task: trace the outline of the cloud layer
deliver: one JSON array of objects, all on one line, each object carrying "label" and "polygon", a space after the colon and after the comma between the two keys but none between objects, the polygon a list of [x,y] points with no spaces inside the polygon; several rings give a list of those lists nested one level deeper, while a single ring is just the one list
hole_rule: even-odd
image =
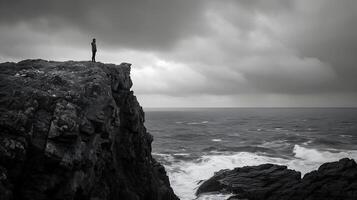
[{"label": "cloud layer", "polygon": [[324,0],[309,1],[305,0],[256,0],[244,1],[228,0],[224,1],[202,0],[161,0],[139,1],[128,0],[114,1],[36,1],[14,1],[0,0],[0,57],[1,61],[40,57],[45,59],[68,60],[89,59],[89,44],[92,37],[96,37],[98,42],[98,60],[119,63],[124,61],[133,63],[134,89],[145,106],[309,106],[357,106],[357,69],[355,65],[357,58],[357,29],[353,22],[357,17],[357,2],[353,0],[344,0],[340,1]]}]

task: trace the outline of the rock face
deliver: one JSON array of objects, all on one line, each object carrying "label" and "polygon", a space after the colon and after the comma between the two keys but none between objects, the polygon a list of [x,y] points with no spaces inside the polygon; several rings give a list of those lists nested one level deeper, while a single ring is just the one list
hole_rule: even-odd
[{"label": "rock face", "polygon": [[300,172],[288,169],[284,166],[270,164],[266,164],[257,166],[251,166],[240,168],[236,168],[232,170],[222,170],[218,172],[212,177],[201,184],[197,191],[197,195],[209,192],[230,193],[237,194],[229,199],[238,199],[261,200],[347,200],[353,200],[357,199],[357,165],[354,160],[344,158],[337,162],[327,163],[320,166],[318,170],[310,172],[301,179]]},{"label": "rock face", "polygon": [[178,200],[171,188],[164,167],[154,160],[151,154],[151,143],[153,139],[144,126],[144,113],[136,98],[130,90],[132,83],[130,77],[130,64],[124,63],[120,65],[85,62],[50,62],[42,60],[25,60],[18,63],[0,63],[0,196],[1,200],[20,199],[84,199],[99,200],[103,199],[128,200]]},{"label": "rock face", "polygon": [[197,191],[197,194],[208,192],[213,192],[230,193],[239,194],[239,197],[243,198],[256,199],[266,199],[272,192],[276,192],[278,197],[288,188],[299,183],[301,175],[300,173],[293,170],[288,169],[284,166],[269,164],[264,164],[257,166],[248,166],[240,168],[236,168],[232,170],[222,170],[218,172],[211,178],[201,184]]}]

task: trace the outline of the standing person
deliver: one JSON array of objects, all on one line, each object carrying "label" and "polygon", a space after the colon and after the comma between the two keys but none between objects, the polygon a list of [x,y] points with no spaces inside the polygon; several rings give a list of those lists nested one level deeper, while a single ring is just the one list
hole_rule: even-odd
[{"label": "standing person", "polygon": [[96,62],[95,59],[96,52],[97,50],[96,44],[96,40],[94,37],[91,43],[92,49],[92,62]]}]

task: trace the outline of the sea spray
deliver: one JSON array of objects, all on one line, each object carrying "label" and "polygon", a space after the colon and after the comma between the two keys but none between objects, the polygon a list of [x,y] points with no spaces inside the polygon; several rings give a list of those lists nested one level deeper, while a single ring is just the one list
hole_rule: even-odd
[{"label": "sea spray", "polygon": [[[209,178],[217,171],[224,169],[231,169],[238,167],[258,165],[266,163],[285,165],[290,169],[293,169],[302,172],[302,175],[310,171],[315,170],[323,163],[338,160],[344,157],[352,158],[357,160],[357,151],[335,152],[304,147],[299,145],[295,145],[293,150],[294,156],[288,159],[267,156],[254,153],[245,152],[205,155],[198,159],[193,161],[182,161],[176,160],[173,156],[166,154],[156,154],[156,156],[162,156],[161,159],[167,160],[165,167],[170,178],[170,182],[175,192],[180,198],[182,200],[191,200],[196,198],[195,192],[201,182]],[[229,195],[216,195],[212,194],[200,197],[199,199],[212,200],[226,200]]]}]

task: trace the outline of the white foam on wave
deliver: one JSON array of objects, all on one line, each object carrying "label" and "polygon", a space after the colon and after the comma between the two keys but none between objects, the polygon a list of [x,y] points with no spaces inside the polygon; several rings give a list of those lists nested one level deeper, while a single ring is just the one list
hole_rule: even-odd
[{"label": "white foam on wave", "polygon": [[296,159],[292,160],[289,165],[292,169],[295,169],[301,171],[303,175],[304,174],[311,171],[316,169],[322,164],[326,162],[332,162],[337,161],[342,158],[348,157],[357,160],[357,151],[355,150],[349,150],[343,151],[335,149],[331,149],[321,150],[311,148],[307,148],[299,145],[295,145],[293,151]]},{"label": "white foam on wave", "polygon": [[172,155],[179,156],[189,156],[192,154],[186,153],[175,153]]},{"label": "white foam on wave", "polygon": [[165,160],[169,162],[172,162],[176,159],[170,154],[166,154],[153,152],[152,153],[153,156],[161,157]]},{"label": "white foam on wave", "polygon": [[197,198],[194,199],[196,200],[225,200],[229,198],[229,197],[233,195],[231,194],[209,194],[205,195],[202,195]]},{"label": "white foam on wave", "polygon": [[[257,155],[252,153],[245,152],[241,152],[233,155],[211,155],[203,156],[199,161],[195,162],[191,161],[187,162],[182,162],[174,163],[169,166],[165,166],[167,170],[170,180],[171,185],[174,189],[175,193],[183,200],[191,200],[196,198],[194,193],[199,185],[198,184],[201,180],[205,180],[209,178],[217,171],[228,168],[231,169],[248,165],[257,165],[269,162],[270,163],[284,163],[284,160],[280,158],[273,158],[262,156]],[[212,200],[216,200],[227,199],[228,195],[206,195],[199,198],[199,199]]]},{"label": "white foam on wave", "polygon": [[352,138],[354,136],[350,135],[342,135],[344,134],[340,135],[340,137],[347,138],[345,137],[349,138]]},{"label": "white foam on wave", "polygon": [[303,143],[302,144],[306,146],[313,142],[313,140],[309,140]]},{"label": "white foam on wave", "polygon": [[[233,154],[210,155],[202,156],[199,160],[193,161],[185,161],[175,162],[165,167],[170,178],[170,182],[176,194],[183,200],[189,200],[196,199],[195,192],[199,185],[200,181],[205,180],[213,176],[214,172],[224,169],[231,169],[238,167],[257,165],[268,163],[279,164],[288,166],[288,168],[302,172],[302,175],[310,171],[315,170],[322,164],[326,162],[336,161],[342,158],[347,157],[357,160],[357,151],[334,152],[325,150],[321,151],[316,149],[308,148],[297,145],[295,145],[293,151],[295,156],[290,159],[277,158],[260,155],[248,152],[240,152]],[[197,199],[214,200],[222,200],[227,199],[230,195],[205,195]]]},{"label": "white foam on wave", "polygon": [[210,141],[217,142],[221,142],[223,140],[221,139],[213,139]]},{"label": "white foam on wave", "polygon": [[276,141],[266,142],[262,143],[264,144],[258,145],[259,147],[274,148],[278,148],[284,146],[288,146],[290,145],[287,140],[274,140]]},{"label": "white foam on wave", "polygon": [[209,122],[207,121],[203,121],[199,122],[189,122],[186,124],[190,125],[193,125],[206,124]]}]

